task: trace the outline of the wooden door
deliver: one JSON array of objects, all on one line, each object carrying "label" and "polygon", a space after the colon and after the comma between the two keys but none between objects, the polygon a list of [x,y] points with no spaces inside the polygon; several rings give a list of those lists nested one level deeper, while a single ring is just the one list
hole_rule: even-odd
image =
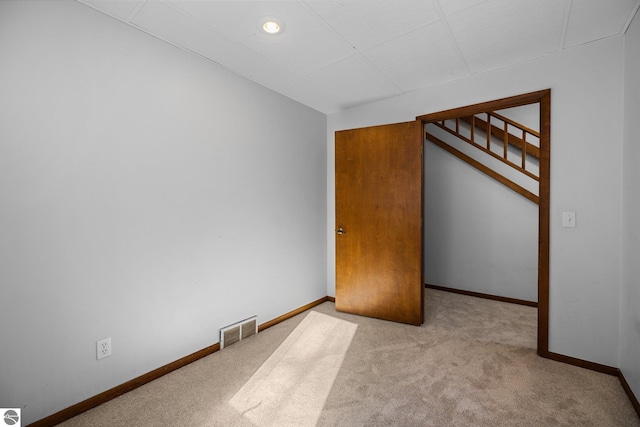
[{"label": "wooden door", "polygon": [[421,121],[411,122],[336,132],[335,140],[336,190],[336,310],[398,322],[419,325],[423,323],[424,287],[422,271],[423,259],[423,184],[423,142]]}]

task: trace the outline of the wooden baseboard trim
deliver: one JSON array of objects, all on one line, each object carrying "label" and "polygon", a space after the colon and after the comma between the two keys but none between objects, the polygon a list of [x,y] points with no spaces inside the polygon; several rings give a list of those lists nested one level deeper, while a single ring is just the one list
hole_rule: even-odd
[{"label": "wooden baseboard trim", "polygon": [[639,418],[640,416],[640,403],[632,390],[626,380],[621,370],[618,368],[618,376],[622,385],[622,386],[630,400]]},{"label": "wooden baseboard trim", "polygon": [[447,287],[429,284],[425,284],[425,287],[428,288],[438,290],[470,296],[504,302],[533,307],[537,308],[538,304],[537,302],[511,298],[476,292],[463,290]]},{"label": "wooden baseboard trim", "polygon": [[[220,344],[216,343],[182,358],[147,373],[85,400],[44,418],[29,425],[29,427],[51,427],[63,422],[137,388],[204,357],[219,351]],[[275,325],[322,303],[330,300],[331,297],[324,297],[263,324],[259,325],[258,330],[261,331]]]},{"label": "wooden baseboard trim", "polygon": [[624,390],[631,402],[638,416],[640,417],[640,403],[627,382],[621,370],[618,368],[587,361],[580,359],[555,353],[551,352],[547,352],[543,354],[539,353],[539,356],[549,359],[602,373],[618,377],[619,380]]},{"label": "wooden baseboard trim", "polygon": [[111,400],[178,369],[219,350],[219,342],[182,358],[149,372],[115,387],[62,410],[34,423],[30,424],[30,427],[47,427],[54,426]]},{"label": "wooden baseboard trim", "polygon": [[610,366],[588,361],[556,353],[550,352],[546,352],[544,353],[540,352],[537,354],[541,357],[560,362],[572,365],[602,373],[614,376],[619,376],[618,369]]},{"label": "wooden baseboard trim", "polygon": [[[219,351],[220,345],[217,343],[182,358],[140,376],[129,381],[35,422],[28,426],[32,427],[51,427],[63,422],[150,382],[215,352]],[[640,417],[640,404],[623,375],[620,369],[551,352],[543,354],[538,354],[542,357],[619,377],[623,388],[628,396],[639,417]],[[335,302],[335,297],[326,296],[299,308],[260,325],[258,329],[262,331],[292,317],[327,301]],[[429,288],[491,299],[497,299],[493,296],[432,285],[424,285]],[[497,297],[499,301],[511,302],[509,298]]]},{"label": "wooden baseboard trim", "polygon": [[319,299],[299,308],[287,313],[272,320],[259,325],[258,330],[259,332],[264,330],[281,322],[297,315],[314,307],[327,301],[328,301],[328,297],[324,297]]}]

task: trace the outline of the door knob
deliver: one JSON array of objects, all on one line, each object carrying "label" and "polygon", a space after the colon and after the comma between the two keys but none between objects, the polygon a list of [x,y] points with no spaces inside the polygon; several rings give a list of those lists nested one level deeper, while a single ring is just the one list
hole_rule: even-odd
[{"label": "door knob", "polygon": [[344,234],[344,231],[342,227],[340,227],[337,229],[337,233],[341,235]]}]

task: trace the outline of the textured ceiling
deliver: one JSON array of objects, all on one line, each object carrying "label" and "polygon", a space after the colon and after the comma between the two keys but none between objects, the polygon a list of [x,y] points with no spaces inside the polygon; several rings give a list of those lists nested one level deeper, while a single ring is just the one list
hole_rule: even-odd
[{"label": "textured ceiling", "polygon": [[[156,37],[216,63],[236,73],[320,111],[328,113],[512,64],[624,33],[640,5],[640,0],[310,0],[306,1],[134,0],[77,0]],[[270,37],[259,30],[257,21],[266,16],[274,16],[284,21],[286,28],[282,34]]]}]

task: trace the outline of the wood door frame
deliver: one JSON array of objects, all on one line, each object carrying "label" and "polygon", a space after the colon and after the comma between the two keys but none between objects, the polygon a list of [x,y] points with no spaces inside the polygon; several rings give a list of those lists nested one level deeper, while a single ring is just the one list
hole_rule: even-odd
[{"label": "wood door frame", "polygon": [[538,223],[538,310],[537,355],[549,358],[553,355],[549,351],[548,345],[549,327],[549,291],[550,199],[550,124],[551,118],[550,105],[551,89],[538,91],[471,105],[424,115],[416,117],[422,124],[422,130],[427,123],[431,122],[470,116],[478,113],[539,103],[540,116],[540,153]]}]

